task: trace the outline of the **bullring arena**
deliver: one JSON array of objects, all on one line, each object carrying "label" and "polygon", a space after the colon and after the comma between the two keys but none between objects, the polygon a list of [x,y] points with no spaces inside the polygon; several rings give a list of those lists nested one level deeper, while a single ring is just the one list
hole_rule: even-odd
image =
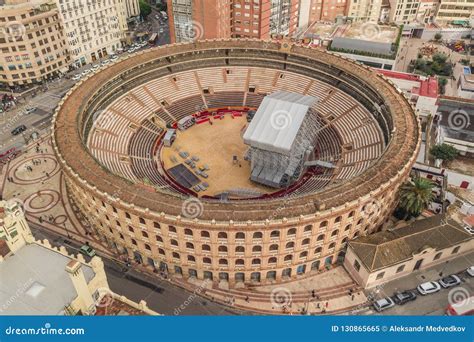
[{"label": "bullring arena", "polygon": [[[380,230],[396,205],[398,188],[407,177],[419,148],[420,134],[418,122],[411,106],[400,92],[382,76],[364,66],[322,51],[288,43],[250,40],[215,40],[159,47],[126,57],[80,81],[60,103],[54,115],[53,146],[64,172],[69,193],[85,216],[91,219],[98,234],[114,252],[186,279],[209,279],[223,288],[284,282],[326,269],[341,260],[348,240]],[[249,124],[246,118],[250,110],[257,110],[265,97],[279,90],[318,98],[308,112],[316,126],[313,156],[320,164],[309,166],[296,182],[286,188],[276,189],[249,181],[250,167],[245,157],[246,146],[241,138]],[[171,146],[164,146],[164,135],[189,115],[193,117],[193,126],[176,132],[176,138]]]}]

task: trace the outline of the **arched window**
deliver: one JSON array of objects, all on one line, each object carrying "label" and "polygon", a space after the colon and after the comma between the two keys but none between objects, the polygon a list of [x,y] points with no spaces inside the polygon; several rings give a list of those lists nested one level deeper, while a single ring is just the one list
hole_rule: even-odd
[{"label": "arched window", "polygon": [[307,251],[304,251],[300,253],[300,258],[304,258],[307,257],[308,253]]},{"label": "arched window", "polygon": [[258,258],[254,258],[256,259],[252,259],[252,265],[259,265],[261,264],[261,260]]},{"label": "arched window", "polygon": [[238,232],[237,234],[236,232],[235,238],[238,239],[245,239],[245,234],[242,232]]},{"label": "arched window", "polygon": [[145,244],[145,249],[149,250],[150,251],[151,251],[151,247],[147,244]]},{"label": "arched window", "polygon": [[326,235],[322,234],[317,237],[317,241],[319,241],[324,240],[325,236]]},{"label": "arched window", "polygon": [[280,236],[280,232],[275,230],[271,232],[270,237],[275,238],[273,237],[278,237]]},{"label": "arched window", "polygon": [[332,243],[327,247],[330,249],[334,248],[336,244],[334,242]]},{"label": "arched window", "polygon": [[227,259],[219,259],[219,265],[228,265],[228,263]]},{"label": "arched window", "polygon": [[291,241],[287,243],[285,247],[286,249],[293,248],[294,248],[294,242]]},{"label": "arched window", "polygon": [[221,239],[226,239],[227,237],[227,233],[223,232],[219,232],[218,234],[218,238]]},{"label": "arched window", "polygon": [[328,221],[326,220],[322,222],[321,221],[320,227],[323,228],[321,227],[326,227],[328,225]]},{"label": "arched window", "polygon": [[133,245],[137,245],[137,243],[135,239],[131,239],[131,241]]},{"label": "arched window", "polygon": [[277,251],[279,247],[277,244],[272,244],[271,246],[270,244],[269,250],[272,251]]},{"label": "arched window", "polygon": [[243,253],[245,252],[245,248],[242,246],[236,246],[235,251],[238,253]]},{"label": "arched window", "polygon": [[256,232],[254,233],[253,234],[253,239],[261,239],[263,236],[264,235],[260,232]]},{"label": "arched window", "polygon": [[345,244],[348,240],[348,238],[346,237],[340,242],[343,244]]},{"label": "arched window", "polygon": [[186,242],[186,248],[189,249],[194,249],[194,247],[193,243],[189,242]]},{"label": "arched window", "polygon": [[349,231],[351,228],[351,224],[348,224],[347,226],[346,224],[345,231]]},{"label": "arched window", "polygon": [[253,252],[260,252],[262,251],[262,247],[260,246],[253,246],[252,251]]},{"label": "arched window", "polygon": [[128,225],[128,229],[130,232],[134,232],[134,231],[133,227],[129,226]]},{"label": "arched window", "polygon": [[337,223],[341,222],[342,218],[342,216],[338,216],[335,220],[335,223]]},{"label": "arched window", "polygon": [[355,211],[351,211],[348,216],[349,217],[353,217],[355,213]]},{"label": "arched window", "polygon": [[302,245],[308,245],[310,243],[310,239],[308,238],[307,238],[302,241]]},{"label": "arched window", "polygon": [[334,230],[331,235],[333,237],[338,235],[339,231],[338,230]]},{"label": "arched window", "polygon": [[363,221],[362,217],[361,219],[358,220],[357,225],[360,225]]},{"label": "arched window", "polygon": [[188,236],[193,236],[193,233],[191,229],[186,228],[184,231],[184,234]]},{"label": "arched window", "polygon": [[176,233],[176,227],[170,225],[168,228],[169,230],[169,232],[174,233]]},{"label": "arched window", "polygon": [[171,239],[170,242],[171,245],[174,246],[178,246],[178,244],[177,240],[173,239]]},{"label": "arched window", "polygon": [[229,249],[225,246],[219,246],[218,249],[219,252],[227,252],[228,250]]},{"label": "arched window", "polygon": [[316,248],[314,253],[316,254],[321,253],[322,249],[322,247],[317,247],[319,248]]},{"label": "arched window", "polygon": [[244,265],[244,260],[242,259],[236,259],[235,264],[240,266]]},{"label": "arched window", "polygon": [[268,259],[268,263],[271,264],[275,263],[277,262],[277,258],[275,257],[271,257]]},{"label": "arched window", "polygon": [[148,238],[149,236],[147,232],[146,231],[142,231],[142,235],[144,238]]},{"label": "arched window", "polygon": [[159,248],[158,251],[160,255],[165,255],[165,251],[163,249]]},{"label": "arched window", "polygon": [[286,255],[284,259],[284,261],[291,261],[293,257],[292,255]]},{"label": "arched window", "polygon": [[141,224],[145,225],[146,223],[144,219],[140,217],[139,220],[140,224]]},{"label": "arched window", "polygon": [[187,261],[194,262],[195,262],[195,257],[191,255],[188,255],[187,259],[189,260]]},{"label": "arched window", "polygon": [[161,227],[159,223],[158,222],[154,222],[154,228],[159,229],[161,229]]},{"label": "arched window", "polygon": [[306,225],[304,228],[304,232],[310,232],[312,231],[312,227],[314,226],[310,225]]},{"label": "arched window", "polygon": [[160,242],[164,242],[163,241],[162,237],[157,235],[156,237],[156,241]]},{"label": "arched window", "polygon": [[172,253],[173,258],[177,259],[181,258],[180,257],[179,253],[175,252]]},{"label": "arched window", "polygon": [[290,228],[288,231],[287,235],[295,235],[296,233],[296,228]]},{"label": "arched window", "polygon": [[204,257],[203,259],[203,263],[206,264],[211,264],[211,259],[207,257]]},{"label": "arched window", "polygon": [[201,231],[201,237],[205,238],[209,238],[210,236],[209,232],[207,231]]},{"label": "arched window", "polygon": [[202,247],[202,251],[210,251],[211,249],[209,245],[205,244],[203,244]]}]

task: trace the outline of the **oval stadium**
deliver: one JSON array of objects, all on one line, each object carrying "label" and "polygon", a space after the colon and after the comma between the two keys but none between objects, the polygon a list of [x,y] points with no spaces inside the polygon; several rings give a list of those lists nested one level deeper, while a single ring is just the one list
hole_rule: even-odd
[{"label": "oval stadium", "polygon": [[320,50],[284,42],[230,39],[203,41],[157,47],[125,57],[80,81],[61,101],[54,115],[53,146],[64,173],[69,194],[111,251],[185,279],[207,279],[224,288],[284,282],[327,269],[343,259],[346,241],[383,229],[397,203],[397,189],[407,179],[420,145],[419,124],[412,107],[403,94],[381,75],[368,67]]}]

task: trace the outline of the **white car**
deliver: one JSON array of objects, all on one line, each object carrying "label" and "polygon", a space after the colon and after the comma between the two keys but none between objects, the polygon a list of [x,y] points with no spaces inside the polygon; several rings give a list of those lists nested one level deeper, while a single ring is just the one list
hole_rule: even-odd
[{"label": "white car", "polygon": [[377,312],[380,312],[392,307],[396,305],[395,304],[391,298],[387,297],[376,301],[376,302],[373,303],[373,306]]},{"label": "white car", "polygon": [[85,76],[91,73],[92,71],[89,69],[87,69],[83,71],[81,75],[84,76]]},{"label": "white car", "polygon": [[472,277],[474,277],[474,266],[469,266],[471,267],[467,268],[466,272]]},{"label": "white car", "polygon": [[101,65],[104,66],[110,63],[110,61],[109,60],[105,60],[101,62]]},{"label": "white car", "polygon": [[163,33],[164,31],[163,27],[162,29],[161,27],[159,30],[159,33]]},{"label": "white car", "polygon": [[81,76],[81,74],[77,74],[73,76],[72,79],[72,80],[76,81],[80,80]]},{"label": "white car", "polygon": [[461,283],[461,279],[456,275],[449,275],[443,278],[438,281],[440,285],[444,288],[447,288],[459,285]]},{"label": "white car", "polygon": [[418,292],[422,295],[426,295],[431,294],[437,292],[441,289],[441,287],[438,282],[433,281],[431,282],[427,282],[420,284],[417,288]]},{"label": "white car", "polygon": [[112,55],[110,58],[111,61],[114,61],[118,59],[118,56],[116,55]]},{"label": "white car", "polygon": [[94,71],[98,70],[100,67],[100,65],[93,65],[91,69]]},{"label": "white car", "polygon": [[471,235],[474,235],[474,227],[468,226],[470,225],[465,225],[464,228],[465,231]]}]

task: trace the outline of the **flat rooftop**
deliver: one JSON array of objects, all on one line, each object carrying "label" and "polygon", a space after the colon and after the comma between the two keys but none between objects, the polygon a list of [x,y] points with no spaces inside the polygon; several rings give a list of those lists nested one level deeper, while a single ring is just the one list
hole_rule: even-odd
[{"label": "flat rooftop", "polygon": [[383,43],[393,43],[396,41],[398,34],[398,27],[392,26],[386,26],[369,23],[354,23],[353,25],[347,26],[345,30],[338,31],[338,36],[344,38],[348,38]]},{"label": "flat rooftop", "polygon": [[[63,315],[65,306],[69,304],[78,296],[69,275],[65,270],[67,265],[72,259],[59,253],[36,244],[29,244],[20,249],[13,255],[6,258],[0,265],[0,314],[15,315]],[[91,267],[82,265],[82,270],[88,283],[95,275]]]}]

